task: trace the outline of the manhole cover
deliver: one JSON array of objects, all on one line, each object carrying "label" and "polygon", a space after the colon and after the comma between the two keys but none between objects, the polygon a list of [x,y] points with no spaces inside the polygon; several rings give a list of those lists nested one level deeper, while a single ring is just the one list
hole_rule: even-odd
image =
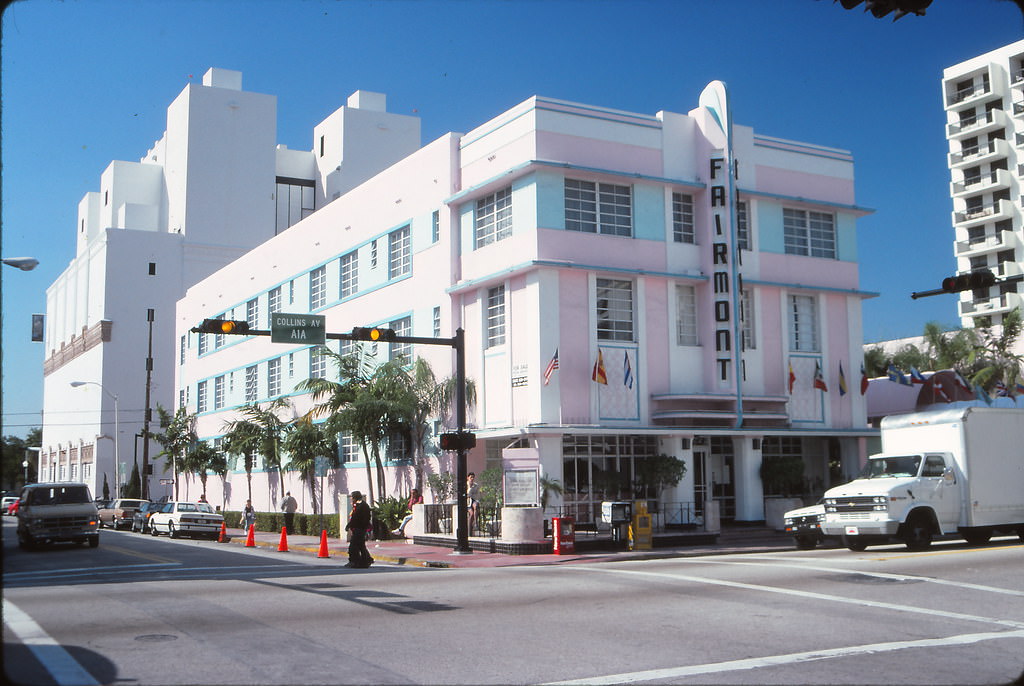
[{"label": "manhole cover", "polygon": [[134,640],[142,642],[163,642],[177,640],[178,637],[174,635],[164,634],[150,634],[144,635],[137,636]]},{"label": "manhole cover", "polygon": [[924,579],[893,577],[887,577],[871,575],[852,574],[838,576],[832,578],[842,581],[855,583],[876,584],[903,584],[920,583]]}]

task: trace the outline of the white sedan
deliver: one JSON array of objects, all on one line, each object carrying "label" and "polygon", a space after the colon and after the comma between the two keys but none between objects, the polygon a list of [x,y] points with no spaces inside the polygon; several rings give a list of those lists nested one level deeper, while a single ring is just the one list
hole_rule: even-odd
[{"label": "white sedan", "polygon": [[150,517],[149,524],[151,533],[154,537],[164,532],[173,539],[180,535],[197,536],[203,536],[213,539],[217,538],[224,520],[222,515],[214,512],[213,508],[207,503],[200,503],[173,501],[167,503]]}]

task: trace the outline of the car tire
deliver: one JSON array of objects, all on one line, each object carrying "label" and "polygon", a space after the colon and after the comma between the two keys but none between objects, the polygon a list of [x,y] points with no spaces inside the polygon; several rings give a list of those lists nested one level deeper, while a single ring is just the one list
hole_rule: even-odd
[{"label": "car tire", "polygon": [[178,538],[179,534],[178,530],[175,526],[173,521],[168,521],[168,536],[173,539]]},{"label": "car tire", "polygon": [[25,550],[31,550],[35,548],[35,541],[31,535],[20,531],[17,534],[19,547]]},{"label": "car tire", "polygon": [[88,538],[88,544],[90,548],[97,548],[99,545],[99,535],[95,535]]},{"label": "car tire", "polygon": [[818,542],[817,537],[810,535],[795,536],[795,543],[798,550],[812,550],[816,548]]},{"label": "car tire", "polygon": [[150,523],[150,535],[154,537],[158,536],[159,535],[154,523]]}]

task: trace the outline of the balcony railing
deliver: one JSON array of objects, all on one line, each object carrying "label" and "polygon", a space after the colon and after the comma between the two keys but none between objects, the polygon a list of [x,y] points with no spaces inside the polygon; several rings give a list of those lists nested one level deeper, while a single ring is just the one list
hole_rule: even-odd
[{"label": "balcony railing", "polygon": [[947,125],[947,138],[955,138],[970,135],[976,135],[988,130],[1006,127],[1009,122],[1006,113],[1002,110],[990,110],[978,115],[972,116]]},{"label": "balcony railing", "polygon": [[995,297],[972,300],[960,300],[959,305],[960,317],[973,316],[986,316],[996,314],[1005,314],[1021,305],[1022,300],[1020,295],[1016,293],[1005,293]]},{"label": "balcony railing", "polygon": [[1001,157],[1008,157],[1010,149],[1008,141],[1001,139],[990,140],[987,145],[963,149],[957,152],[950,153],[948,157],[950,167],[960,167],[970,164],[979,164],[992,158]]},{"label": "balcony railing", "polygon": [[1011,187],[1011,176],[1008,170],[1002,169],[997,169],[987,174],[979,175],[951,184],[951,193],[953,197],[959,197],[968,194],[976,194],[1001,189],[1007,189]]},{"label": "balcony railing", "polygon": [[986,234],[983,238],[964,241],[956,241],[955,246],[955,253],[957,257],[970,257],[1001,250],[1005,250],[1018,247],[1021,243],[1013,231],[1001,231],[990,234]]},{"label": "balcony railing", "polygon": [[957,225],[974,225],[997,219],[1009,217],[1012,210],[1011,203],[1007,200],[1001,199],[991,204],[973,207],[960,211],[953,212],[953,223]]},{"label": "balcony railing", "polygon": [[954,106],[976,97],[988,94],[991,90],[990,83],[980,83],[953,92],[947,99],[947,106]]}]

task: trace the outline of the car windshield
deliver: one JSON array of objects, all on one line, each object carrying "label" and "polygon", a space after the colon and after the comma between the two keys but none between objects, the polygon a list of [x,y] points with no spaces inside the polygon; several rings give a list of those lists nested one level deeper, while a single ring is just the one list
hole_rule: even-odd
[{"label": "car windshield", "polygon": [[921,460],[919,454],[909,456],[895,456],[870,459],[861,474],[861,478],[912,477],[917,475]]},{"label": "car windshield", "polygon": [[82,504],[92,502],[87,486],[77,485],[79,486],[59,486],[33,489],[30,493],[27,504],[34,505]]},{"label": "car windshield", "polygon": [[197,509],[196,505],[191,503],[179,503],[178,508],[177,508],[179,512],[195,512]]},{"label": "car windshield", "polygon": [[144,501],[140,500],[121,500],[120,503],[121,507],[134,508],[139,507]]},{"label": "car windshield", "polygon": [[212,513],[214,512],[212,508],[209,504],[204,503],[200,503],[197,505],[198,511],[208,513]]}]

